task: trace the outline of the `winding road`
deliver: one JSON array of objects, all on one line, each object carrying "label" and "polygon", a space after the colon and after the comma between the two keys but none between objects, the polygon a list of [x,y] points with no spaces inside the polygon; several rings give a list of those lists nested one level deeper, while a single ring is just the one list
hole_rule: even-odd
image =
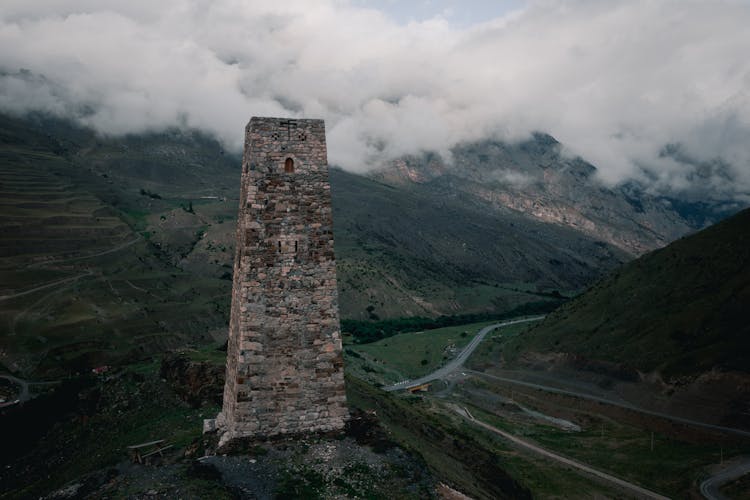
[{"label": "winding road", "polygon": [[520,319],[508,321],[487,326],[481,329],[471,341],[454,359],[431,373],[422,377],[415,379],[402,381],[392,385],[382,388],[388,392],[411,388],[421,385],[430,381],[443,378],[460,368],[488,333],[498,328],[521,323],[541,320],[545,316],[537,316],[530,318]]},{"label": "winding road", "polygon": [[[83,260],[113,253],[128,247],[140,241],[141,237],[137,236],[133,239],[125,242],[112,248],[87,255],[61,259],[37,262],[26,266],[27,269],[45,267],[51,264],[55,264],[72,261]],[[75,281],[84,277],[93,275],[93,271],[88,270],[79,275],[69,277],[41,285],[9,295],[0,296],[0,301],[12,299],[34,293],[38,291]]]},{"label": "winding road", "polygon": [[[648,415],[666,419],[674,422],[735,435],[750,437],[750,431],[702,422],[660,412],[645,409],[626,402],[616,401],[587,393],[553,387],[511,378],[503,377],[472,370],[464,370],[470,374],[476,376],[540,390],[551,393],[576,397],[633,411]],[[403,381],[382,388],[390,392],[412,388],[434,380],[444,378],[459,369],[489,332],[504,326],[543,319],[544,315],[537,317],[508,321],[487,326],[482,329],[462,351],[458,356],[445,365],[427,375],[416,379]]]},{"label": "winding road", "polygon": [[18,378],[10,375],[0,375],[0,377],[18,385],[21,387],[21,391],[16,399],[17,401],[8,402],[4,403],[0,403],[0,408],[13,405],[17,403],[17,402],[22,403],[30,399],[29,389],[28,387],[29,385],[27,381]]},{"label": "winding road", "polygon": [[624,480],[593,468],[585,464],[552,452],[538,446],[521,438],[478,420],[465,408],[453,407],[454,411],[474,424],[501,436],[518,446],[555,461],[577,469],[604,480],[610,483],[635,493],[640,498],[648,498],[660,500],[669,500],[667,497]]},{"label": "winding road", "polygon": [[[50,296],[63,290],[71,286],[80,279],[92,276],[96,273],[87,268],[84,273],[54,281],[12,294],[0,296],[0,302],[35,293],[42,290],[53,288],[54,290],[41,298],[14,316],[9,325],[9,336],[15,336],[16,332],[16,326],[19,322],[28,312],[36,307]],[[64,262],[83,260],[117,252],[133,245],[142,239],[136,235],[134,239],[130,240],[108,249],[91,254],[74,257],[53,260],[38,262],[26,266],[27,269],[36,268]],[[128,282],[131,286],[136,287]]]},{"label": "winding road", "polygon": [[746,474],[750,474],[750,457],[745,459],[721,471],[715,475],[702,482],[700,486],[700,492],[707,500],[730,500],[719,491],[720,487],[727,483],[735,480]]},{"label": "winding road", "polygon": [[[701,422],[660,412],[644,409],[628,403],[604,398],[587,393],[563,389],[471,370],[465,370],[471,375],[536,389],[551,393],[571,396],[614,406],[692,426],[743,436],[750,437],[750,431]],[[667,497],[593,468],[585,464],[554,453],[483,422],[475,419],[467,409],[451,405],[453,411],[477,425],[503,437],[519,446],[556,461],[583,471],[618,486],[626,489],[644,498],[663,499]],[[390,392],[412,388],[437,379],[445,378],[460,368],[489,332],[504,326],[543,319],[544,315],[537,317],[508,321],[483,327],[467,346],[450,362],[427,375],[414,379],[404,381],[382,388]],[[750,473],[750,458],[745,458],[740,462],[725,469],[701,483],[700,492],[708,500],[729,500],[718,490],[721,486]]]},{"label": "winding road", "polygon": [[90,254],[73,257],[68,257],[59,259],[43,261],[32,263],[25,267],[28,269],[45,267],[51,264],[57,264],[61,263],[87,259],[101,256],[116,252],[125,248],[131,246],[141,240],[140,236],[136,235],[133,239],[122,243],[114,247]]},{"label": "winding road", "polygon": [[540,390],[551,393],[571,396],[634,411],[643,414],[658,417],[679,423],[742,436],[750,437],[750,431],[717,425],[693,420],[677,416],[641,408],[625,402],[620,402],[581,392],[557,388],[510,378],[497,376],[483,372],[471,370],[465,370],[469,374],[489,379]]}]

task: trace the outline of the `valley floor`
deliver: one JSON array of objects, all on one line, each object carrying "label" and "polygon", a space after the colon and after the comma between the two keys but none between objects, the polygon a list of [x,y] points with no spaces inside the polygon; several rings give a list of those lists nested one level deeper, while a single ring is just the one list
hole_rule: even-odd
[{"label": "valley floor", "polygon": [[[115,367],[101,375],[66,379],[55,385],[28,385],[31,398],[22,406],[4,409],[0,480],[5,498],[39,497],[54,490],[81,497],[157,495],[199,499],[209,491],[218,498],[248,497],[252,491],[291,498],[315,498],[338,494],[384,498],[395,490],[416,497],[433,496],[439,481],[473,498],[620,498],[641,497],[647,489],[652,498],[698,498],[703,487],[732,498],[744,498],[747,476],[733,477],[721,485],[705,481],[750,455],[750,440],[713,429],[672,420],[559,390],[508,381],[483,371],[508,339],[523,335],[526,325],[518,323],[488,331],[486,322],[397,335],[372,344],[346,344],[347,396],[354,419],[345,441],[317,438],[293,444],[270,444],[244,451],[240,458],[207,463],[195,460],[205,453],[200,421],[219,411],[225,353],[210,345],[148,362]],[[409,378],[418,378],[446,366],[472,344],[477,347],[464,366],[412,394],[405,390],[389,394],[376,386]],[[130,464],[126,446],[163,438],[173,447],[149,465]],[[344,475],[325,475],[327,462],[315,453],[351,456],[339,467]],[[266,478],[256,484],[233,480],[233,470]],[[366,487],[375,475],[385,486],[379,490]],[[471,341],[482,328],[488,333],[482,343]],[[412,491],[405,484],[421,485]]]},{"label": "valley floor", "polygon": [[[419,398],[440,412],[456,411],[488,432],[506,433],[506,439],[522,439],[526,448],[533,446],[600,471],[632,485],[629,491],[612,484],[621,494],[639,496],[632,488],[644,487],[654,492],[651,496],[699,497],[701,482],[720,468],[719,463],[733,457],[737,460],[750,453],[750,435],[747,431],[641,409],[621,399],[612,390],[583,384],[569,390],[561,389],[559,381],[545,385],[530,383],[529,379],[542,377],[544,373],[515,373],[501,377],[466,367],[432,383],[427,392],[418,392]],[[383,372],[384,378],[378,381],[378,367],[391,365],[390,359],[399,360],[411,334],[403,334],[396,349],[389,353],[383,340],[379,349],[363,346],[362,352],[378,352],[379,358],[349,357],[351,371],[361,369],[358,365],[370,366],[365,372],[375,384],[400,376],[391,372]],[[510,327],[505,330],[498,329],[468,361],[468,366],[487,371],[504,342],[524,333],[521,327]],[[537,483],[531,490],[543,497],[561,495],[560,491]],[[597,491],[597,487],[586,486],[585,491]],[[426,376],[414,382],[423,382],[432,377]],[[546,470],[553,466],[548,463],[539,470]],[[407,388],[415,384],[403,383]],[[535,484],[532,479],[524,484]]]}]

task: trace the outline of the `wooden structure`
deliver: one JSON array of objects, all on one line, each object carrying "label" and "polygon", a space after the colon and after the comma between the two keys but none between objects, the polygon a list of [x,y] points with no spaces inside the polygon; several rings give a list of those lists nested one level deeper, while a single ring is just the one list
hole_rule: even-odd
[{"label": "wooden structure", "polygon": [[426,392],[428,391],[431,384],[431,382],[426,383],[422,384],[416,386],[407,388],[407,389],[410,393],[421,392]]},{"label": "wooden structure", "polygon": [[163,457],[163,452],[173,447],[173,445],[166,445],[166,440],[162,439],[159,440],[128,446],[127,449],[131,459],[135,463],[144,463],[144,460],[157,454],[161,457]]}]

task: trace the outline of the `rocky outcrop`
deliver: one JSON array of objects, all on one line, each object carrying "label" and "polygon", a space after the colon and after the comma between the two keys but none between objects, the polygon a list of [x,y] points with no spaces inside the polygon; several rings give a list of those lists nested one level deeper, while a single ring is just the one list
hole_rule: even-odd
[{"label": "rocky outcrop", "polygon": [[225,372],[224,366],[220,366],[206,362],[199,362],[193,361],[183,353],[173,353],[164,357],[161,364],[160,377],[166,380],[177,395],[191,406],[195,408],[209,404],[221,404]]}]

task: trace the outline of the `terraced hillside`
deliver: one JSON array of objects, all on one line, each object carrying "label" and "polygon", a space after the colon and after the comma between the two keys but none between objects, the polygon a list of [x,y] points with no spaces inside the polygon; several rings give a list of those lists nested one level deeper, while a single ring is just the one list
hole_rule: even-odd
[{"label": "terraced hillside", "polygon": [[[388,186],[371,178],[355,175],[333,168],[331,176],[343,317],[363,319],[418,315],[429,316],[467,312],[502,312],[526,303],[550,300],[552,293],[574,291],[627,258],[625,253],[572,229],[541,223],[516,212],[488,213],[485,206],[470,197],[458,198],[439,193],[416,193],[408,188]],[[31,116],[26,121],[5,117],[9,145],[39,140],[38,148],[67,162],[67,174],[78,189],[92,193],[147,240],[161,260],[172,266],[201,278],[226,280],[232,276],[239,156],[223,151],[219,143],[197,132],[170,130],[155,134],[107,138],[49,117]]]},{"label": "terraced hillside", "polygon": [[4,295],[19,293],[30,283],[29,276],[43,274],[46,267],[54,261],[58,263],[105,251],[133,240],[134,236],[126,224],[108,207],[89,193],[79,190],[68,180],[61,176],[65,163],[58,158],[44,151],[10,147],[0,152],[0,266],[4,271],[0,291]]},{"label": "terraced hillside", "polygon": [[210,331],[221,326],[226,316],[226,281],[193,276],[165,262],[144,234],[137,233],[140,212],[125,204],[119,210],[106,196],[111,187],[107,177],[88,175],[66,157],[55,142],[33,130],[19,128],[16,121],[2,121],[0,126],[0,268],[0,363],[14,371],[43,373],[49,376],[88,370],[93,366],[135,358],[189,341],[208,337]]}]

